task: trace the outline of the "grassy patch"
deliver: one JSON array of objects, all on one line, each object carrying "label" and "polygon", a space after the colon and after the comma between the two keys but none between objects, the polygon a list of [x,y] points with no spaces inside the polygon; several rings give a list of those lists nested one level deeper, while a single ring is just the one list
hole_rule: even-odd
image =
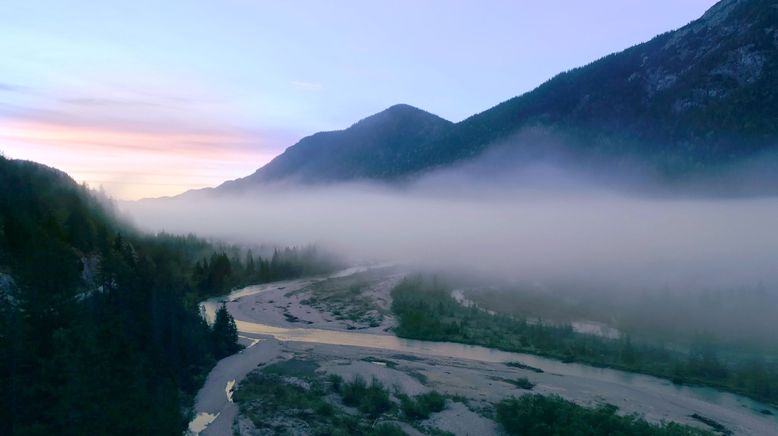
[{"label": "grassy patch", "polygon": [[403,414],[408,420],[423,420],[429,418],[432,413],[436,413],[441,411],[445,408],[446,398],[441,394],[436,391],[411,397],[407,395],[400,395],[400,407]]},{"label": "grassy patch", "polygon": [[618,416],[616,407],[611,405],[589,408],[584,407],[556,396],[545,396],[534,394],[504,400],[496,405],[496,419],[509,435],[542,435],[551,434],[604,435],[689,436],[713,435],[712,433],[691,427],[673,423],[652,424],[636,415]]},{"label": "grassy patch", "polygon": [[507,380],[505,381],[513,385],[522,389],[528,390],[532,390],[535,386],[535,384],[525,377],[521,377],[513,380]]},{"label": "grassy patch", "polygon": [[343,403],[349,406],[358,408],[358,410],[371,418],[375,418],[386,412],[390,411],[394,405],[390,399],[388,390],[377,380],[373,379],[369,385],[362,377],[357,376],[353,381],[341,384],[339,392],[342,397]]},{"label": "grassy patch", "polygon": [[[445,408],[446,398],[435,391],[410,398],[400,393],[393,394],[375,378],[369,382],[359,376],[348,382],[338,375],[317,372],[319,366],[316,362],[300,359],[290,359],[282,362],[277,362],[249,374],[240,384],[234,394],[233,399],[239,406],[242,415],[250,419],[258,429],[275,434],[349,435],[390,436],[405,434],[397,422],[413,423]],[[446,434],[437,429],[426,427],[420,430],[426,434]],[[398,406],[404,402],[414,405],[407,413]]]}]

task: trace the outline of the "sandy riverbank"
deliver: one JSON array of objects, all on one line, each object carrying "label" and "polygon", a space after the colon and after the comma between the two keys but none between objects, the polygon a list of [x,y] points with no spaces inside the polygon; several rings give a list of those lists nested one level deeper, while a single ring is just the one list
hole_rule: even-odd
[{"label": "sandy riverbank", "polygon": [[[389,266],[346,276],[282,282],[263,286],[261,292],[231,298],[227,303],[230,312],[236,320],[287,328],[311,328],[336,331],[355,331],[374,334],[388,334],[395,325],[395,321],[390,312],[391,299],[390,292],[404,275]],[[354,285],[360,288],[351,299],[358,299],[362,307],[354,308],[356,302],[350,301],[346,305],[330,290],[339,287],[347,288]],[[346,318],[347,313],[339,314],[350,310],[354,314],[352,319]]]},{"label": "sandy riverbank", "polygon": [[[323,279],[280,282],[251,288],[230,294],[228,308],[236,319],[243,336],[247,338],[279,338],[264,341],[219,363],[198,397],[197,413],[220,413],[203,434],[226,434],[237,413],[235,406],[226,399],[225,386],[234,379],[237,383],[258,364],[297,355],[316,361],[323,370],[347,377],[359,374],[368,379],[374,377],[411,394],[431,389],[466,399],[465,403],[450,404],[446,410],[431,417],[435,427],[459,434],[498,434],[496,423],[476,412],[504,398],[525,393],[509,381],[523,376],[535,384],[534,393],[556,394],[583,405],[610,403],[618,406],[621,413],[638,413],[653,422],[668,420],[705,428],[703,424],[691,417],[695,413],[721,422],[737,434],[770,434],[778,432],[778,420],[773,416],[762,415],[758,412],[765,406],[742,397],[706,388],[675,386],[668,381],[647,376],[560,362],[533,356],[502,352],[464,345],[401,340],[387,332],[393,320],[387,316],[379,326],[359,329],[347,321],[335,319],[325,304],[322,311],[308,304],[313,291]],[[383,278],[363,289],[377,301],[382,298],[388,308],[392,274],[385,274]],[[510,360],[520,360],[530,365],[544,368],[543,373],[505,365]],[[297,318],[292,322],[288,314]]]}]

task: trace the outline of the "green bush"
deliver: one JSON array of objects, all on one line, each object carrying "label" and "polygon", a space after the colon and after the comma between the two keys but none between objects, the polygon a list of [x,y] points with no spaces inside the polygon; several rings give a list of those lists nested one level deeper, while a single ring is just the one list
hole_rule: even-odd
[{"label": "green bush", "polygon": [[351,382],[343,383],[340,391],[343,403],[348,406],[357,407],[361,400],[367,389],[367,384],[363,377],[357,375]]},{"label": "green bush", "polygon": [[[664,377],[678,383],[697,383],[744,394],[763,401],[774,403],[778,401],[778,363],[764,356],[735,358],[726,361],[720,357],[721,349],[704,339],[689,346],[688,352],[682,351],[683,343],[676,347],[625,337],[616,339],[576,333],[570,325],[555,325],[532,322],[505,312],[490,312],[474,306],[464,307],[451,297],[451,287],[435,279],[417,276],[404,279],[392,291],[392,310],[399,321],[394,334],[405,338],[473,344],[508,351],[531,353],[554,358],[567,362],[577,362]],[[507,365],[535,372],[544,372],[516,361]]]},{"label": "green bush", "polygon": [[432,391],[428,393],[419,395],[412,398],[406,395],[399,396],[400,400],[400,406],[403,413],[408,419],[415,420],[420,420],[427,419],[433,413],[441,412],[445,407],[446,400],[444,396],[436,391]]},{"label": "green bush", "polygon": [[436,391],[431,391],[431,392],[417,396],[416,399],[418,403],[423,405],[426,409],[433,413],[441,412],[445,407],[446,400],[443,395]]},{"label": "green bush", "polygon": [[385,412],[389,411],[393,405],[390,399],[388,391],[378,382],[374,379],[371,384],[367,389],[359,405],[359,410],[364,413],[374,418]]},{"label": "green bush", "polygon": [[369,436],[405,436],[406,434],[398,425],[391,423],[381,423],[376,426],[369,432]]},{"label": "green bush", "polygon": [[356,376],[352,382],[342,384],[340,392],[342,397],[343,403],[349,406],[358,408],[362,412],[372,417],[376,417],[392,408],[392,403],[389,396],[389,393],[379,381],[374,378],[369,386],[361,376]]},{"label": "green bush", "polygon": [[330,387],[333,392],[340,393],[342,387],[343,381],[342,377],[336,374],[329,374],[326,380],[330,383]]},{"label": "green bush", "polygon": [[535,386],[535,384],[525,377],[521,377],[509,382],[522,389],[528,390],[532,390]]},{"label": "green bush", "polygon": [[557,396],[544,396],[536,394],[503,400],[497,404],[496,411],[497,421],[503,426],[507,433],[512,435],[535,436],[571,434],[584,436],[615,435],[647,435],[678,436],[711,435],[711,432],[673,423],[652,424],[635,415],[620,416],[616,414],[617,408],[611,404],[594,408],[583,407]]}]

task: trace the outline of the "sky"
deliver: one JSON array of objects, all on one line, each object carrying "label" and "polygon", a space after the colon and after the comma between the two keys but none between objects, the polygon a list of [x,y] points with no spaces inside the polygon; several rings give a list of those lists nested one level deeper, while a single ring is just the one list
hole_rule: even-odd
[{"label": "sky", "polygon": [[3,0],[0,18],[0,151],[7,157],[34,160],[66,171],[75,179],[124,200],[171,195],[248,175],[301,138],[318,131],[342,129],[397,102],[411,104],[456,122],[531,89],[560,72],[579,66],[686,24],[704,13],[714,0],[479,1],[441,0],[344,1],[174,0],[95,1],[91,0]]}]

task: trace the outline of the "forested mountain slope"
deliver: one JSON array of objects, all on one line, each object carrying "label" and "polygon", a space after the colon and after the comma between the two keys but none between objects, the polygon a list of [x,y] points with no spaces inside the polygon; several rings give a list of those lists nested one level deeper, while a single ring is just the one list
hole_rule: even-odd
[{"label": "forested mountain slope", "polygon": [[259,183],[285,180],[302,183],[366,179],[388,179],[403,173],[415,158],[415,151],[419,145],[439,136],[453,124],[449,121],[408,105],[396,105],[362,120],[345,130],[328,132],[320,132],[301,140],[251,176],[224,184],[219,189],[226,190],[249,186]]},{"label": "forested mountain slope", "polygon": [[213,332],[200,316],[197,302],[210,295],[218,295],[235,286],[325,271],[335,266],[312,249],[278,251],[269,259],[256,258],[233,247],[219,247],[192,236],[144,235],[120,222],[104,204],[62,172],[31,162],[8,160],[0,156],[0,388],[0,434],[150,434],[181,434],[188,420],[185,411],[215,360],[235,351],[235,343]]},{"label": "forested mountain slope", "polygon": [[597,171],[637,167],[671,180],[713,175],[753,161],[768,165],[764,172],[771,175],[778,166],[778,21],[778,3],[774,0],[722,0],[698,19],[681,28],[573,70],[559,74],[537,88],[454,125],[410,106],[398,105],[366,119],[343,131],[318,133],[304,139],[251,176],[223,184],[218,191],[280,181],[312,183],[372,179],[381,180],[405,178],[473,159],[496,147],[507,148],[519,165],[529,159],[557,159],[561,156],[578,166],[596,165]]}]

